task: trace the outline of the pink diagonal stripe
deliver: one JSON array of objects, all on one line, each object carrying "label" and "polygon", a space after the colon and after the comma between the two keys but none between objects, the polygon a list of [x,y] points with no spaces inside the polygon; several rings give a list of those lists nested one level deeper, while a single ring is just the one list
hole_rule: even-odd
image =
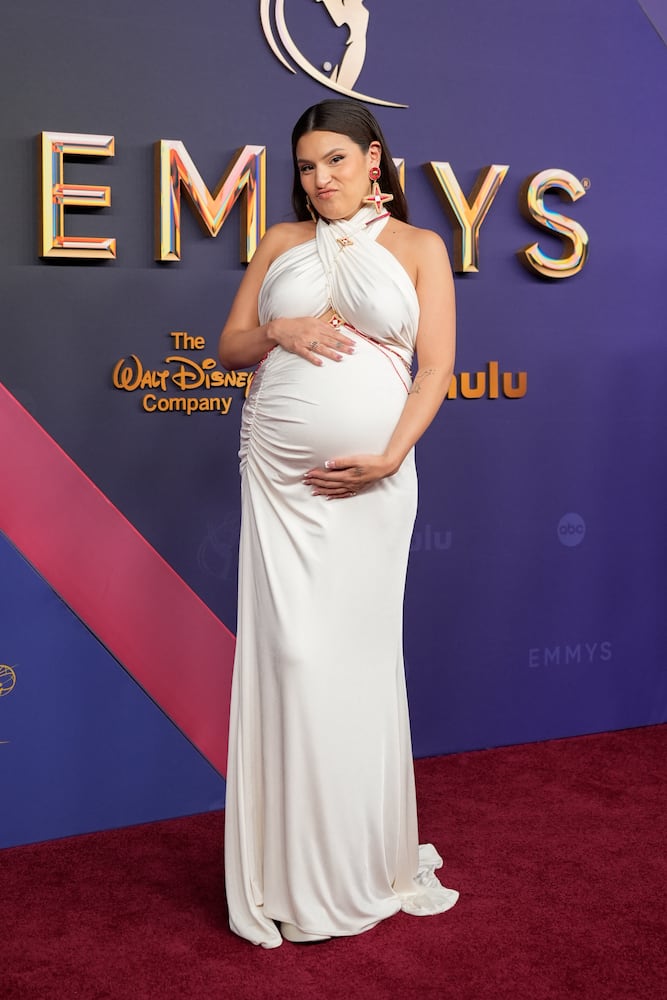
[{"label": "pink diagonal stripe", "polygon": [[221,774],[225,774],[234,636],[11,394],[0,383],[0,529],[193,744]]}]

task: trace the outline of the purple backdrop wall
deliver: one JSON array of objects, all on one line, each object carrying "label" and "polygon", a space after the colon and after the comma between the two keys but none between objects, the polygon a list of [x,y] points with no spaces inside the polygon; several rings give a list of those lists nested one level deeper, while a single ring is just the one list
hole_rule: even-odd
[{"label": "purple backdrop wall", "polygon": [[[664,374],[667,359],[663,165],[666,159],[667,25],[657,3],[631,0],[565,0],[557,8],[531,0],[368,2],[367,56],[357,87],[408,108],[375,107],[396,158],[403,157],[413,222],[438,230],[451,248],[453,231],[423,164],[449,160],[466,194],[485,164],[509,164],[509,171],[480,230],[480,273],[458,276],[459,345],[456,372],[482,372],[492,360],[505,372],[528,374],[523,398],[449,399],[418,449],[421,494],[406,601],[406,653],[416,755],[425,755],[659,722],[667,717],[665,592],[667,495]],[[181,262],[153,263],[153,144],[160,139],[182,139],[212,191],[238,146],[267,147],[267,222],[289,219],[289,130],[304,107],[333,94],[305,71],[290,74],[271,51],[260,25],[260,4],[165,0],[92,7],[86,2],[4,4],[0,62],[3,190],[0,380],[223,622],[234,629],[239,498],[236,454],[242,392],[233,389],[230,413],[143,412],[138,394],[114,389],[111,375],[115,362],[134,353],[156,368],[173,349],[173,330],[204,338],[209,355],[241,276],[238,205],[213,240],[184,207]],[[5,539],[0,537],[0,690],[0,756],[4,778],[0,846],[220,806],[225,782]],[[118,259],[102,262],[39,260],[36,248],[39,214],[36,135],[55,131],[114,135],[114,159],[67,159],[67,182],[112,186],[110,209],[67,212],[67,231],[117,237]],[[519,208],[525,178],[552,166],[586,179],[587,194],[574,204],[548,199],[588,231],[591,255],[577,276],[542,280],[520,266],[515,252],[533,241],[557,257],[564,244],[525,220]],[[338,59],[342,41],[321,3],[287,0],[283,11],[298,49],[316,66]],[[184,664],[184,697],[197,663]]]}]

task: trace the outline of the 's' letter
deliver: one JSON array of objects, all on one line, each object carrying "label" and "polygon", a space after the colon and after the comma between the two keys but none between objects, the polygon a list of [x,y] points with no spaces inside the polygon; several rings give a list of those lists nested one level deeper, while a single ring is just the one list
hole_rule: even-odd
[{"label": "'s' letter", "polygon": [[572,253],[559,258],[553,258],[544,253],[535,242],[518,251],[519,260],[531,270],[547,278],[566,278],[577,274],[584,266],[588,252],[588,234],[581,225],[566,216],[546,209],[544,205],[544,197],[547,190],[556,189],[563,198],[568,197],[574,202],[585,194],[585,188],[573,174],[563,170],[546,169],[528,178],[522,188],[520,207],[524,215],[546,229],[561,235],[572,243]]}]

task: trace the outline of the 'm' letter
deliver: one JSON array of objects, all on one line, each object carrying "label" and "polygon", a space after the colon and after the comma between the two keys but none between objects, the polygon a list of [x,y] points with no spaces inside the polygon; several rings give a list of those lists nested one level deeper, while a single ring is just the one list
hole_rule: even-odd
[{"label": "'m' letter", "polygon": [[183,143],[178,140],[161,140],[155,145],[156,165],[156,261],[180,261],[181,205],[182,186],[202,226],[213,238],[217,235],[239,197],[243,195],[242,206],[240,259],[245,263],[251,260],[265,231],[265,166],[266,154],[265,147],[247,145],[238,151],[212,196]]}]

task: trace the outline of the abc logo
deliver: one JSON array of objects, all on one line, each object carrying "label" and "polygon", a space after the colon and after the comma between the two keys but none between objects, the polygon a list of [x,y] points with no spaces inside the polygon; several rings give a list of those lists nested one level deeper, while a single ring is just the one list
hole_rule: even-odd
[{"label": "abc logo", "polygon": [[562,516],[558,524],[557,531],[558,538],[561,543],[568,547],[578,546],[583,540],[586,532],[586,526],[582,517],[576,513],[569,513]]}]

